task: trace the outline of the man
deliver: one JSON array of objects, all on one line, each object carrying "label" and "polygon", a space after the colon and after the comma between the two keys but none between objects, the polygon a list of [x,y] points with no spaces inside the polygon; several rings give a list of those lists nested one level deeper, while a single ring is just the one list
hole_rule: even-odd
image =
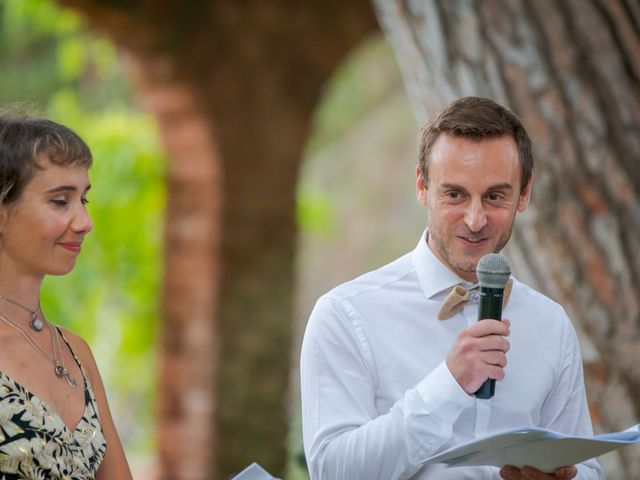
[{"label": "man", "polygon": [[[470,289],[477,281],[475,270],[478,260],[487,253],[498,252],[508,243],[516,214],[526,210],[531,192],[533,164],[530,139],[521,123],[512,113],[489,99],[470,97],[452,103],[421,131],[416,182],[418,203],[426,207],[430,225],[414,251],[385,266],[334,289],[319,299],[307,325],[301,356],[303,430],[305,451],[313,480],[478,479],[600,479],[600,466],[593,460],[546,474],[530,468],[463,467],[446,469],[444,465],[423,465],[428,456],[490,432],[515,427],[536,426],[576,435],[593,434],[584,391],[581,356],[575,332],[562,307],[513,278],[512,292],[503,312],[504,321],[490,320],[477,322],[477,304],[468,304],[449,318],[438,320],[443,300],[456,284]],[[498,381],[495,396],[488,401],[472,396],[489,377]]]}]

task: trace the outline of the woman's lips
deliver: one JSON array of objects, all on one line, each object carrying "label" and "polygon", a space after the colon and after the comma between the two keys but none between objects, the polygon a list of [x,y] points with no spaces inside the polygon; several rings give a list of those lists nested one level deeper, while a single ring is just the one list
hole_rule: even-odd
[{"label": "woman's lips", "polygon": [[80,252],[81,248],[81,246],[80,242],[64,242],[59,245],[66,249],[75,253],[76,253]]}]

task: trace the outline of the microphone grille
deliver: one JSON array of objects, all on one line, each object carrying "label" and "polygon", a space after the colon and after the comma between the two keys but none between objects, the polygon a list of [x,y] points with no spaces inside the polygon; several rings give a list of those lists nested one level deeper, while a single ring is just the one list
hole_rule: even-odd
[{"label": "microphone grille", "polygon": [[499,254],[491,253],[482,257],[479,261],[476,267],[476,272],[479,284],[481,287],[501,289],[504,289],[510,277],[511,271],[510,265],[507,259]]}]

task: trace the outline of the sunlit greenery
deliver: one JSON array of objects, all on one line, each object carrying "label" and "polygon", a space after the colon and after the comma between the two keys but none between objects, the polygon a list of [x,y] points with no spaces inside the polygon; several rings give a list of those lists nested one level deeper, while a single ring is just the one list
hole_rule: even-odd
[{"label": "sunlit greenery", "polygon": [[43,310],[52,321],[66,326],[80,334],[91,344],[107,388],[113,412],[129,453],[150,452],[153,440],[153,391],[157,375],[155,347],[160,318],[158,294],[161,280],[162,216],[165,198],[163,178],[165,159],[159,145],[154,123],[149,116],[131,108],[130,94],[117,53],[109,41],[95,32],[89,32],[82,19],[74,12],[62,10],[51,0],[4,0],[0,4],[0,105],[19,103],[29,110],[71,127],[86,140],[93,152],[94,164],[90,172],[92,187],[89,196],[89,208],[95,227],[84,243],[82,254],[74,271],[65,277],[46,279],[42,294]]}]

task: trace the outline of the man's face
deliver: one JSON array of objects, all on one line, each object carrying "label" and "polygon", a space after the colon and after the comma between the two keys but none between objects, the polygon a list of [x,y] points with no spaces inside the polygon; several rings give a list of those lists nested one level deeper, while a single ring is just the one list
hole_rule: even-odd
[{"label": "man's face", "polygon": [[428,245],[440,260],[464,280],[477,282],[475,270],[478,260],[486,254],[499,252],[509,240],[517,211],[522,212],[527,208],[532,181],[520,192],[521,169],[516,142],[510,135],[475,141],[442,133],[433,145],[429,165],[429,181],[427,186],[418,169],[416,182],[418,202],[427,208],[429,219]]}]

